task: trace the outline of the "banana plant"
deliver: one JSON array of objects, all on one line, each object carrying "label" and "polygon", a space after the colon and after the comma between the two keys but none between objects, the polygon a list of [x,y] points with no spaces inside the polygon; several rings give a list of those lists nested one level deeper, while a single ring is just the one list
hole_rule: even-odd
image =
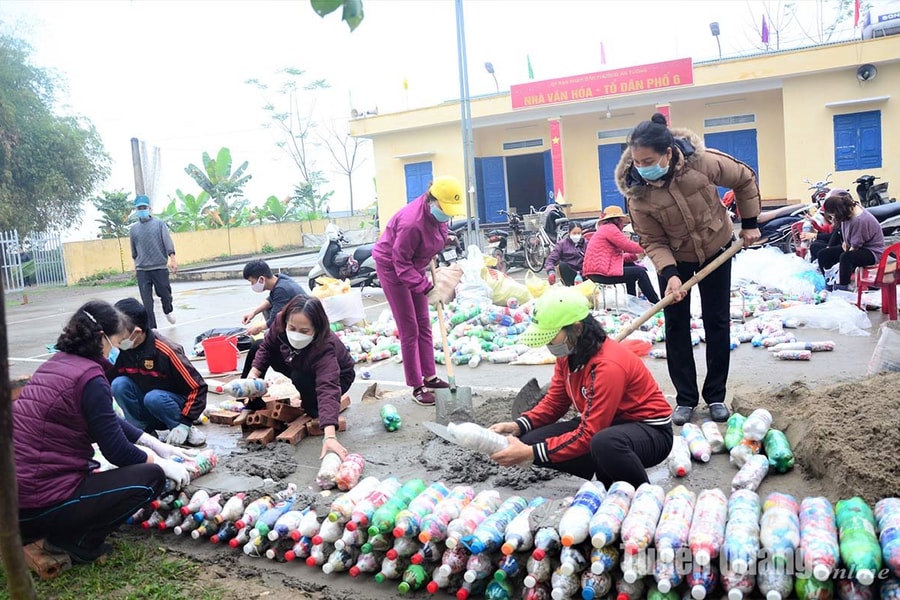
[{"label": "banana plant", "polygon": [[269,222],[280,223],[299,220],[296,206],[289,198],[284,201],[278,199],[275,195],[268,197],[263,205],[259,210],[260,220]]},{"label": "banana plant", "polygon": [[157,216],[167,223],[172,231],[178,232],[202,230],[210,227],[212,223],[211,214],[211,205],[210,196],[203,190],[197,195],[187,194],[178,189],[176,193],[176,197],[171,199],[165,210]]},{"label": "banana plant", "polygon": [[234,204],[233,198],[240,198],[243,194],[243,187],[253,176],[244,174],[250,164],[246,160],[236,169],[232,172],[232,158],[229,148],[222,147],[217,154],[216,159],[212,159],[205,151],[202,156],[204,169],[202,170],[192,163],[184,170],[211,198],[215,205],[213,223],[228,228],[228,236],[229,254],[231,254],[230,228],[234,225],[235,217],[239,215],[242,208],[246,206],[247,201],[243,199]]}]

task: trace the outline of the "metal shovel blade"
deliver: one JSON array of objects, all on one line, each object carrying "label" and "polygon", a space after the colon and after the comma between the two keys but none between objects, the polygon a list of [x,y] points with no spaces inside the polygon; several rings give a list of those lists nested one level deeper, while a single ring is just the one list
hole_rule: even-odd
[{"label": "metal shovel blade", "polygon": [[424,427],[436,435],[458,446],[459,444],[455,437],[445,425],[442,425],[435,422],[427,421],[423,422]]},{"label": "metal shovel blade", "polygon": [[445,388],[432,390],[435,395],[436,415],[436,419],[439,424],[445,425],[451,422],[461,423],[474,421],[474,413],[471,388],[466,386],[459,386],[454,390]]}]

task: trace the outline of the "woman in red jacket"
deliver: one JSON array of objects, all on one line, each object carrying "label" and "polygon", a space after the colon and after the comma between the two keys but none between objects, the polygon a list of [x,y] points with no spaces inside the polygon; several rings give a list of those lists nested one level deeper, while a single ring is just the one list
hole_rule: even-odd
[{"label": "woman in red jacket", "polygon": [[[492,455],[492,459],[504,466],[530,462],[588,479],[595,477],[607,487],[614,481],[626,481],[636,486],[648,482],[646,468],[659,464],[667,458],[673,443],[672,410],[643,361],[632,352],[607,336],[602,326],[591,316],[588,300],[574,288],[555,288],[546,292],[536,301],[532,323],[519,339],[531,348],[546,345],[557,361],[548,392],[534,408],[524,413],[516,421],[493,424],[490,429],[501,434],[509,434],[507,448]],[[573,420],[559,421],[572,406],[580,414]]]},{"label": "woman in red jacket", "polygon": [[597,230],[589,241],[584,260],[584,275],[595,283],[608,284],[625,283],[627,294],[636,296],[636,283],[649,302],[656,304],[660,300],[644,267],[633,264],[643,251],[641,246],[627,237],[622,231],[628,219],[620,207],[613,206],[604,211]]}]

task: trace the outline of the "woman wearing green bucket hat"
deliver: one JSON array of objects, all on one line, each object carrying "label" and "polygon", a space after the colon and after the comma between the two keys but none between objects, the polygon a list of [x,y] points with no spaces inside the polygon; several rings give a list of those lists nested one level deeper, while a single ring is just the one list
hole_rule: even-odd
[{"label": "woman wearing green bucket hat", "polygon": [[[515,421],[494,424],[491,428],[495,432],[509,435],[509,447],[492,455],[492,459],[504,466],[533,461],[535,465],[557,469],[587,479],[595,477],[607,487],[614,481],[626,481],[636,486],[649,481],[645,469],[663,462],[671,450],[673,439],[671,416],[672,410],[643,361],[632,352],[607,336],[602,326],[591,314],[588,300],[573,287],[549,290],[536,301],[531,325],[520,337],[521,342],[532,347],[546,345],[557,361],[548,392],[535,407],[524,413]],[[579,417],[564,421],[559,420],[573,407],[579,412]]]}]

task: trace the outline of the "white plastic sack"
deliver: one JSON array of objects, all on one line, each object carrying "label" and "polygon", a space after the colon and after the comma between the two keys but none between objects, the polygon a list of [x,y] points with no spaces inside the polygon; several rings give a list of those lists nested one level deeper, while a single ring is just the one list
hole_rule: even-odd
[{"label": "white plastic sack", "polygon": [[331,323],[340,322],[347,326],[355,324],[365,319],[365,311],[362,299],[361,291],[357,288],[352,288],[346,293],[328,297],[321,299],[322,305]]},{"label": "white plastic sack", "polygon": [[867,369],[867,375],[872,375],[883,372],[900,372],[900,322],[894,321],[886,321],[880,327],[880,335]]},{"label": "white plastic sack", "polygon": [[827,301],[817,305],[807,304],[796,305],[788,308],[772,311],[766,314],[783,320],[792,318],[798,320],[802,326],[830,330],[837,330],[839,334],[855,336],[867,336],[871,334],[866,330],[871,328],[871,323],[866,313],[860,310],[856,306],[840,298],[830,296]]},{"label": "white plastic sack", "polygon": [[484,256],[479,248],[474,245],[470,245],[467,250],[467,258],[459,260],[456,264],[462,269],[462,276],[456,290],[456,301],[461,304],[466,303],[471,303],[479,305],[491,302],[492,291],[488,284],[482,279],[481,274],[484,264]]},{"label": "white plastic sack", "polygon": [[803,297],[810,297],[817,291],[824,287],[824,282],[816,272],[816,267],[794,254],[784,254],[778,248],[768,247],[741,252],[737,255],[732,270],[732,283],[746,288],[752,282],[768,289],[777,289],[787,294]]}]

